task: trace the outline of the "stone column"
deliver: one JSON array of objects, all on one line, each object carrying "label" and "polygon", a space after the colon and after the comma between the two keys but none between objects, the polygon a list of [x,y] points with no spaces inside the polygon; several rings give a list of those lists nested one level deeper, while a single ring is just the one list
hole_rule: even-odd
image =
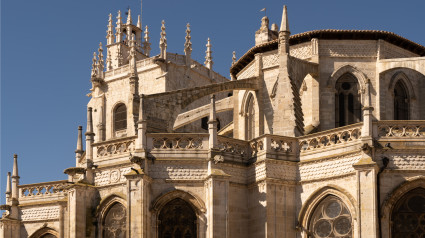
[{"label": "stone column", "polygon": [[[209,163],[208,168],[209,175],[205,182],[206,191],[207,223],[207,238],[229,238],[229,230],[228,226],[229,208],[228,200],[229,188],[229,175],[225,174],[222,170],[216,168],[216,163],[212,159]],[[219,161],[218,159],[215,161]]]},{"label": "stone column", "polygon": [[134,170],[125,176],[127,179],[127,217],[128,215],[127,237],[141,238],[145,238],[150,237],[150,229],[151,229],[149,221],[150,215],[149,209],[150,197],[150,188],[151,178],[145,174],[140,170]]},{"label": "stone column", "polygon": [[378,237],[378,213],[377,190],[377,175],[379,168],[377,165],[368,154],[368,148],[363,148],[365,152],[362,158],[355,164],[353,166],[356,171],[357,181],[357,197],[359,210],[358,211],[358,234],[355,234],[355,237],[360,237],[365,238],[369,237],[373,238]]},{"label": "stone column", "polygon": [[90,237],[94,237],[95,231],[91,218],[95,214],[90,214],[95,208],[95,188],[84,184],[77,184],[69,189],[68,194],[68,221],[69,225],[68,236],[64,236],[71,238]]}]

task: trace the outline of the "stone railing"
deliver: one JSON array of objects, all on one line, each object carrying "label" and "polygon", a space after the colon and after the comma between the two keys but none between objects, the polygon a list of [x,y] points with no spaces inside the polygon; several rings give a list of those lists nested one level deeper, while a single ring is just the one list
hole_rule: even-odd
[{"label": "stone railing", "polygon": [[285,154],[292,153],[298,153],[298,142],[297,138],[274,135],[267,134],[250,141],[250,145],[252,156],[257,155],[262,152],[273,153]]},{"label": "stone railing", "polygon": [[228,137],[218,136],[218,149],[222,152],[228,153],[233,155],[235,156],[239,156],[243,159],[249,159],[251,155],[250,152],[249,142],[247,141],[231,138]]},{"label": "stone railing", "polygon": [[392,120],[390,121],[380,121],[374,122],[374,132],[375,138],[396,139],[401,139],[418,138],[425,139],[425,121],[400,121]]},{"label": "stone railing", "polygon": [[143,60],[141,60],[136,62],[136,66],[138,69],[141,68],[145,67],[149,65],[153,65],[154,63],[154,57],[149,57],[151,58],[147,58]]},{"label": "stone railing", "polygon": [[208,140],[209,134],[193,133],[151,133],[147,135],[147,145],[149,149],[154,150],[191,150],[204,149],[208,149]]},{"label": "stone railing", "polygon": [[67,190],[68,185],[67,180],[59,180],[61,181],[47,182],[32,184],[20,185],[19,188],[19,194],[20,198],[41,197],[57,195],[64,194]]},{"label": "stone railing", "polygon": [[129,65],[124,65],[115,69],[110,70],[105,72],[105,77],[110,77],[124,73],[129,72],[128,69],[129,71]]},{"label": "stone railing", "polygon": [[95,155],[97,159],[98,158],[116,155],[127,153],[134,151],[135,147],[135,142],[136,136],[131,136],[133,137],[128,137],[110,140],[102,142],[95,143],[92,145],[96,147],[96,151]]},{"label": "stone railing", "polygon": [[301,153],[310,151],[318,149],[321,149],[333,147],[341,145],[347,145],[350,143],[359,141],[361,137],[361,131],[363,123],[354,124],[325,131],[301,137],[299,137],[299,146]]}]

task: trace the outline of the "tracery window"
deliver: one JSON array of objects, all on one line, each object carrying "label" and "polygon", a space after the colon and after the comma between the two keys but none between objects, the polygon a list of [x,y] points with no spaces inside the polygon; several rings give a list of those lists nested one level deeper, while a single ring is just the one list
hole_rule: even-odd
[{"label": "tracery window", "polygon": [[255,118],[255,102],[253,94],[250,94],[248,97],[246,107],[246,130],[246,139],[249,140],[255,138],[255,125],[256,127]]},{"label": "tracery window", "polygon": [[106,238],[122,238],[126,237],[126,211],[125,207],[121,204],[117,202],[111,206],[107,212],[102,224],[103,232],[103,237]]},{"label": "tracery window", "polygon": [[407,91],[404,85],[401,81],[398,81],[395,86],[394,89],[394,120],[408,120],[409,118],[409,107]]},{"label": "tracery window", "polygon": [[125,130],[127,127],[127,112],[126,107],[124,104],[121,104],[117,105],[114,111],[114,127],[115,131]]},{"label": "tracery window", "polygon": [[357,79],[352,75],[347,73],[340,77],[337,81],[335,87],[336,87],[335,104],[335,126],[340,127],[359,122],[362,120],[361,105],[359,90],[359,85]]},{"label": "tracery window", "polygon": [[342,237],[346,238],[353,237],[352,226],[352,218],[350,213],[347,207],[340,199],[333,195],[329,195],[319,203],[314,212],[309,224],[310,237],[320,238],[329,237]]},{"label": "tracery window", "polygon": [[197,238],[197,217],[195,212],[192,208],[187,202],[182,199],[176,198],[163,207],[158,217],[159,228],[158,231],[158,238]]},{"label": "tracery window", "polygon": [[417,188],[409,192],[402,197],[396,204],[392,212],[392,222],[391,220],[392,228],[392,238],[405,238],[416,237],[420,238],[425,237],[425,189],[421,188]]}]

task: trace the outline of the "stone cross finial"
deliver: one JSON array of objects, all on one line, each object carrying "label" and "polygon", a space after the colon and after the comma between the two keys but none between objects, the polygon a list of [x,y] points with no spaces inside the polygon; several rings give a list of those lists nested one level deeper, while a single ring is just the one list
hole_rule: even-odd
[{"label": "stone cross finial", "polygon": [[131,9],[128,9],[128,15],[126,24],[132,24]]},{"label": "stone cross finial", "polygon": [[232,64],[233,66],[236,62],[236,53],[237,52],[233,51],[232,62]]},{"label": "stone cross finial", "polygon": [[92,65],[91,78],[95,78],[97,75],[97,63],[96,52],[93,53]]},{"label": "stone cross finial", "polygon": [[122,40],[123,33],[122,26],[122,22],[121,11],[118,11],[118,13],[116,25],[116,43],[120,43]]},{"label": "stone cross finial", "polygon": [[166,59],[166,52],[167,44],[165,28],[165,22],[166,21],[162,20],[161,32],[160,45],[160,58]]},{"label": "stone cross finial", "polygon": [[98,54],[97,73],[100,78],[103,78],[104,64],[103,55],[103,51],[102,44],[100,41],[99,45]]},{"label": "stone cross finial", "polygon": [[107,37],[107,42],[108,46],[109,44],[113,44],[114,43],[115,35],[114,37],[113,27],[112,18],[112,14],[109,14],[109,19],[107,34],[106,39]]},{"label": "stone cross finial", "polygon": [[187,23],[186,35],[185,39],[186,39],[184,46],[185,47],[184,49],[185,55],[186,55],[190,57],[192,50],[192,46],[191,37],[190,32],[191,34],[190,25],[191,24]]},{"label": "stone cross finial", "polygon": [[151,48],[150,46],[151,44],[149,41],[150,37],[149,36],[148,26],[146,24],[145,31],[145,35],[144,37],[145,41],[143,43],[143,50],[145,55],[149,57]]},{"label": "stone cross finial", "polygon": [[210,38],[208,38],[206,46],[207,47],[205,59],[206,59],[204,63],[207,68],[212,69],[213,62],[212,59],[211,43]]}]

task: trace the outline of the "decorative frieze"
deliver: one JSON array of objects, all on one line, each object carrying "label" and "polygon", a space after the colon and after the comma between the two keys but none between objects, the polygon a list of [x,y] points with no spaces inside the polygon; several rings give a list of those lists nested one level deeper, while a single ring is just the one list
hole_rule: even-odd
[{"label": "decorative frieze", "polygon": [[256,65],[254,60],[248,64],[239,74],[238,72],[237,79],[242,79],[249,78],[255,76],[255,67]]},{"label": "decorative frieze", "polygon": [[340,57],[377,57],[377,44],[373,41],[363,43],[358,41],[354,44],[350,41],[327,41],[325,40],[320,42],[319,49],[319,56]]},{"label": "decorative frieze", "polygon": [[36,221],[45,220],[58,219],[59,217],[60,211],[60,207],[58,206],[51,206],[47,207],[39,207],[35,208],[23,209],[21,211],[21,217],[22,221]]},{"label": "decorative frieze", "polygon": [[277,51],[271,54],[264,54],[262,58],[263,64],[263,68],[267,68],[280,65],[279,64],[279,55],[277,53]]},{"label": "decorative frieze", "polygon": [[169,161],[159,162],[159,161],[149,166],[149,173],[152,178],[157,179],[167,179],[190,180],[202,180],[206,178],[207,174],[207,167],[205,163],[186,163],[182,161]]},{"label": "decorative frieze", "polygon": [[311,58],[312,54],[312,46],[310,42],[306,42],[308,43],[299,44],[291,46],[290,47],[290,55],[297,58],[305,60],[303,59],[306,59]]},{"label": "decorative frieze", "polygon": [[131,170],[130,166],[126,168],[117,168],[97,171],[95,174],[95,185],[98,186],[103,186],[113,184],[122,183],[126,181],[126,179],[124,175],[129,173]]}]

